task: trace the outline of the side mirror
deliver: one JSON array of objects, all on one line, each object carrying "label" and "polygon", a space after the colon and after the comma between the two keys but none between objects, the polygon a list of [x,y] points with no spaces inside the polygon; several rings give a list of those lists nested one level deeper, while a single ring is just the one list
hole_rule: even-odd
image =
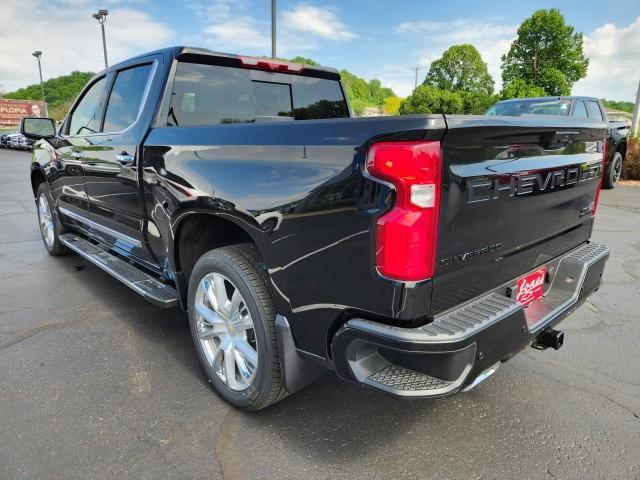
[{"label": "side mirror", "polygon": [[36,140],[54,137],[56,133],[55,123],[53,119],[49,118],[33,117],[22,118],[20,129],[21,134],[30,139]]}]

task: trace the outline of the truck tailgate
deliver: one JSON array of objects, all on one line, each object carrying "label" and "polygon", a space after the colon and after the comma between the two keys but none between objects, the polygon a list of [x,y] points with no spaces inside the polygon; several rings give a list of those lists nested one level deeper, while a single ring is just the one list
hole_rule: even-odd
[{"label": "truck tailgate", "polygon": [[442,176],[436,270],[433,281],[432,314],[450,307],[524,274],[538,266],[588,240],[593,222],[592,208],[599,186],[602,168],[603,142],[606,132],[605,124],[549,116],[501,117],[446,116],[448,130],[442,144]]}]

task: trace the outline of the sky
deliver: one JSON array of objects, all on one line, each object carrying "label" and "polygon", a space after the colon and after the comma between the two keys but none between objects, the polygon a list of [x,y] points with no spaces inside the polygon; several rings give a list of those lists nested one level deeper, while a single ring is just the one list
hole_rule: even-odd
[{"label": "sky", "polygon": [[[640,0],[597,1],[593,0],[534,1],[430,0],[277,0],[278,56],[291,57],[301,55],[335,68],[344,68],[366,79],[378,78],[402,97],[409,95],[414,85],[413,65],[427,66],[453,44],[470,43],[477,47],[495,80],[497,89],[501,87],[500,56],[506,53],[520,23],[538,8],[559,8],[567,23],[584,34],[584,51],[591,61],[587,77],[575,84],[572,93],[633,102],[640,78]],[[103,67],[102,47],[99,25],[90,15],[99,8],[109,9],[106,30],[109,61],[113,63],[144,52],[169,45],[190,45],[224,52],[258,56],[270,54],[270,0],[100,0],[0,0],[0,91],[7,92],[38,81],[37,63],[30,53],[41,49],[44,79],[66,74],[73,70],[98,71]],[[426,68],[419,71],[419,83],[425,78]]]}]

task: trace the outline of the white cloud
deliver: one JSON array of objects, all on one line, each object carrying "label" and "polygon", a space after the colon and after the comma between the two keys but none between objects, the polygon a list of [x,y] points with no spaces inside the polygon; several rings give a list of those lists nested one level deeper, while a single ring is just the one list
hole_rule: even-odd
[{"label": "white cloud", "polygon": [[[236,53],[265,54],[269,52],[271,43],[270,30],[270,21],[266,19],[259,19],[251,15],[250,8],[243,0],[232,1],[228,0],[216,0],[209,4],[191,4],[191,8],[204,18],[206,25],[202,31],[205,44],[216,50],[224,50]],[[344,23],[340,22],[336,13],[333,9],[305,4],[301,4],[289,10],[283,10],[277,22],[278,55],[290,55],[319,48],[323,42],[336,42],[347,41],[356,37],[355,33],[351,32]]]},{"label": "white cloud", "polygon": [[215,50],[235,52],[245,49],[261,49],[270,44],[270,39],[258,23],[250,17],[244,17],[212,24],[203,30],[208,43],[215,46]]},{"label": "white cloud", "polygon": [[292,10],[283,12],[282,17],[284,31],[297,32],[314,35],[329,40],[347,40],[357,37],[338,18],[335,12],[329,9],[317,7],[310,5],[300,5]]},{"label": "white cloud", "polygon": [[[98,22],[91,18],[92,7],[80,8],[73,15],[69,15],[69,9],[60,8],[60,3],[43,0],[11,0],[3,2],[3,23],[11,27],[0,30],[0,91],[10,91],[39,81],[36,62],[31,53],[36,50],[43,51],[42,62],[44,79],[67,74],[72,70],[97,71],[103,68],[102,43]],[[136,9],[113,7],[105,24],[109,62],[115,63],[136,54],[168,45],[175,34],[170,28],[151,19],[149,15]]]},{"label": "white cloud", "polygon": [[[419,39],[430,48],[418,54],[418,64],[428,67],[433,61],[439,58],[446,49],[455,44],[469,43],[476,47],[487,64],[489,72],[495,80],[497,90],[501,85],[501,75],[500,68],[502,55],[507,52],[515,36],[517,29],[517,25],[503,24],[493,20],[482,20],[458,19],[458,20],[438,22],[430,21],[419,21],[405,22],[397,25],[394,29],[397,34],[406,35]],[[404,82],[402,90],[398,89],[397,93],[403,96],[409,95],[413,88],[413,83]],[[419,80],[419,84],[423,81],[427,70],[421,70]]]},{"label": "white cloud", "polygon": [[640,16],[627,27],[618,27],[612,24],[605,24],[584,38],[584,50],[586,55],[590,60],[587,77],[575,84],[572,93],[579,95],[586,95],[618,100],[634,101],[640,75]]}]

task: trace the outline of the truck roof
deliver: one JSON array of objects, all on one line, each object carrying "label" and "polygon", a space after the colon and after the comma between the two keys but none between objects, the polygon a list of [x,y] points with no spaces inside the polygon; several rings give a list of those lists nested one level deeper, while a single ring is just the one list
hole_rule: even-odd
[{"label": "truck roof", "polygon": [[[102,71],[117,69],[120,64],[128,63],[133,60],[156,54],[170,55],[174,58],[186,60],[192,60],[196,57],[208,57],[212,59],[236,61],[245,58],[255,58],[240,55],[214,51],[206,48],[183,46],[172,46],[140,54],[122,61],[117,64],[111,65]],[[341,78],[338,70],[333,68],[316,65],[312,66],[304,63],[304,71],[309,71],[323,77],[338,80]],[[273,60],[268,57],[254,57],[267,62]],[[285,60],[278,59],[274,59],[275,62],[283,62],[292,63]]]},{"label": "truck roof", "polygon": [[587,96],[547,96],[545,97],[535,97],[517,98],[505,100],[501,100],[496,103],[507,103],[523,101],[534,101],[557,100],[590,100],[599,102],[600,100],[599,98]]}]

